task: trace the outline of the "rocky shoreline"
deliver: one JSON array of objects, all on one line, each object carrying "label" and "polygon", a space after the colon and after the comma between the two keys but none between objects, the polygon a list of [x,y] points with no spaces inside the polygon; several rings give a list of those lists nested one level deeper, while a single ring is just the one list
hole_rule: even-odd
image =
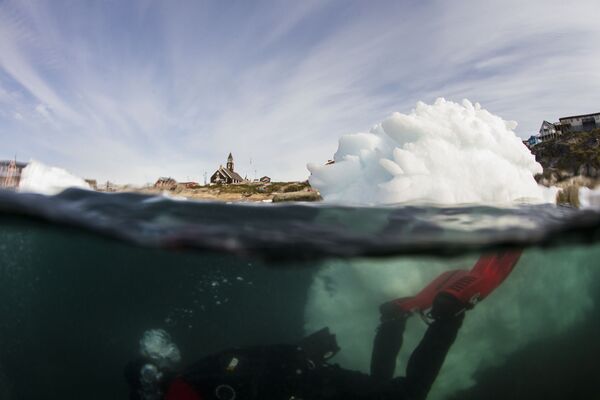
[{"label": "rocky shoreline", "polygon": [[555,139],[534,146],[531,151],[543,168],[543,173],[536,176],[536,180],[539,184],[549,187],[557,187],[561,189],[557,197],[557,204],[568,204],[578,207],[579,203],[578,193],[580,188],[585,187],[592,189],[600,186],[600,129],[589,132],[578,132],[566,133]]},{"label": "rocky shoreline", "polygon": [[141,193],[149,195],[164,195],[175,198],[183,198],[192,200],[207,201],[238,202],[274,202],[272,203],[295,201],[310,202],[323,200],[318,192],[309,186],[308,182],[275,182],[271,183],[252,183],[213,185],[207,185],[190,188],[182,185],[178,185],[168,189],[152,187],[137,188],[128,186],[114,189],[118,192],[132,192]]},{"label": "rocky shoreline", "polygon": [[533,147],[531,151],[545,171],[536,177],[537,182],[546,186],[568,186],[574,183],[588,187],[597,185],[600,181],[600,129],[589,132],[580,132],[566,133],[553,140],[541,143]]}]

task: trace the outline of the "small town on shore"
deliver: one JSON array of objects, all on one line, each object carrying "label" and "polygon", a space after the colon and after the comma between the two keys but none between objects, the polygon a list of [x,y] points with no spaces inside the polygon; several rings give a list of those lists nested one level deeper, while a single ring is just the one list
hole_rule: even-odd
[{"label": "small town on shore", "polygon": [[[91,189],[100,192],[134,192],[152,195],[164,194],[176,197],[203,200],[226,201],[256,201],[273,202],[296,201],[317,201],[321,199],[319,193],[310,187],[308,181],[278,182],[273,182],[269,176],[265,176],[255,179],[250,179],[243,177],[236,171],[233,155],[229,153],[225,166],[220,165],[210,177],[209,181],[202,184],[195,181],[185,181],[179,182],[171,177],[160,177],[153,183],[142,186],[128,185],[119,185],[108,181],[100,184],[94,179],[84,179]],[[15,189],[19,187],[23,170],[29,164],[15,160],[0,160],[0,188],[7,189]]]},{"label": "small town on shore", "polygon": [[600,128],[600,112],[597,113],[571,116],[559,118],[559,122],[552,123],[545,120],[542,123],[538,133],[529,137],[528,139],[523,141],[523,142],[529,149],[541,143],[561,138],[560,137],[564,134],[575,132],[590,132]]},{"label": "small town on shore", "polygon": [[[544,168],[544,173],[535,177],[541,185],[568,188],[574,193],[576,188],[583,186],[594,187],[600,183],[600,112],[596,113],[563,117],[557,122],[542,121],[539,132],[522,141]],[[165,194],[183,198],[217,201],[257,201],[272,202],[295,201],[321,201],[321,195],[309,185],[308,181],[298,182],[273,182],[269,176],[252,179],[243,176],[236,170],[233,156],[230,152],[223,167],[221,164],[204,184],[193,181],[179,182],[168,176],[158,177],[155,182],[141,187],[130,185],[118,185],[109,181],[99,184],[95,179],[85,179],[91,189],[102,192],[137,192],[151,195]],[[21,173],[28,163],[20,162],[16,160],[0,160],[0,189],[17,189],[21,179]],[[326,164],[334,163],[330,159]]]}]

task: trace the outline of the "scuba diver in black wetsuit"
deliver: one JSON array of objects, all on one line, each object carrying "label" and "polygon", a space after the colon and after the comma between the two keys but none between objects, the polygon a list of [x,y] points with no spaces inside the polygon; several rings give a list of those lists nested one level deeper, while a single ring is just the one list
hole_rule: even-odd
[{"label": "scuba diver in black wetsuit", "polygon": [[[385,303],[380,307],[381,321],[374,340],[370,375],[344,369],[327,361],[339,351],[335,338],[326,328],[311,335],[294,345],[261,346],[227,350],[207,357],[192,365],[177,375],[168,372],[169,368],[157,357],[147,357],[126,367],[126,376],[131,386],[130,399],[136,400],[343,400],[425,399],[439,371],[464,319],[464,312],[489,295],[511,273],[522,252],[517,250],[482,256],[470,271],[456,270],[444,272],[414,297],[402,298]],[[394,378],[395,364],[400,348],[407,318],[416,312],[430,321],[425,335],[409,359],[405,377]]]}]

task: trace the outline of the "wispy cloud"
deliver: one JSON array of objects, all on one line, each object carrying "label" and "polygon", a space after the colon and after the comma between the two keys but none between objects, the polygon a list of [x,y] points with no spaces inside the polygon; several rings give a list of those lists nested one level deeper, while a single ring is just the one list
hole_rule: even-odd
[{"label": "wispy cloud", "polygon": [[63,166],[82,176],[142,183],[164,174],[181,179],[202,180],[204,171],[211,172],[232,151],[242,174],[269,175],[276,179],[305,179],[305,162],[330,159],[340,135],[367,129],[393,111],[408,111],[418,100],[431,101],[440,95],[457,101],[466,96],[506,118],[519,121],[518,133],[524,138],[536,130],[543,119],[554,120],[565,114],[599,111],[600,59],[596,48],[600,38],[597,0],[580,1],[570,6],[557,1],[437,2],[363,2],[319,1],[211,2],[182,1],[175,3],[147,1],[59,2],[3,1],[0,8],[0,158],[15,155]]}]

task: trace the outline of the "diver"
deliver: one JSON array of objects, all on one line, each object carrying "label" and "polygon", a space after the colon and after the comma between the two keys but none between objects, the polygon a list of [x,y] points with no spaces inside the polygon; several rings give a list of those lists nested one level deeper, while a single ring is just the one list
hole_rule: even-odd
[{"label": "diver", "polygon": [[[126,378],[130,386],[130,400],[330,400],[403,399],[420,400],[426,398],[464,319],[465,311],[471,309],[503,282],[517,263],[521,254],[521,250],[510,250],[482,256],[471,270],[455,270],[444,272],[416,295],[387,302],[380,307],[381,321],[374,338],[370,375],[342,368],[328,361],[340,350],[333,335],[326,327],[294,344],[289,344],[235,348],[208,356],[178,373],[173,371],[180,358],[179,351],[166,332],[159,330],[148,331],[140,341],[142,358],[126,366]],[[405,377],[394,377],[396,360],[401,347],[406,321],[413,314],[420,314],[429,325],[424,336],[409,358]]]}]

